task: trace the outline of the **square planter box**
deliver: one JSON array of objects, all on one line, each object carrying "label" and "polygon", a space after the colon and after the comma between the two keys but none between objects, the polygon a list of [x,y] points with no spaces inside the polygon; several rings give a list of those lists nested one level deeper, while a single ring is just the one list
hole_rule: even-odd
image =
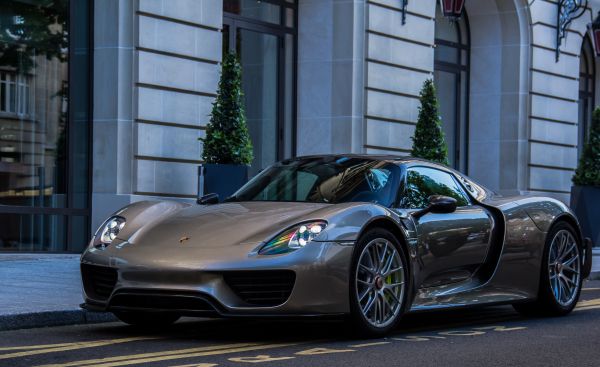
[{"label": "square planter box", "polygon": [[600,187],[590,186],[573,186],[571,192],[571,207],[575,213],[581,225],[584,236],[591,238],[593,246],[600,246]]},{"label": "square planter box", "polygon": [[208,164],[204,164],[199,167],[199,197],[206,194],[215,193],[219,195],[219,201],[221,202],[230,196],[248,181],[248,166],[242,165]]}]

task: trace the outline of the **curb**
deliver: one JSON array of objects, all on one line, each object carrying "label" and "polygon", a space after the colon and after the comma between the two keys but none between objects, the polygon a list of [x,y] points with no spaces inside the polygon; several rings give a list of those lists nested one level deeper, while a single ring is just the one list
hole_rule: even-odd
[{"label": "curb", "polygon": [[52,311],[38,312],[18,314],[0,315],[0,331],[34,328],[56,326],[74,325],[83,324],[91,324],[116,321],[117,319],[110,313],[91,312],[86,310],[67,310],[63,311]]}]

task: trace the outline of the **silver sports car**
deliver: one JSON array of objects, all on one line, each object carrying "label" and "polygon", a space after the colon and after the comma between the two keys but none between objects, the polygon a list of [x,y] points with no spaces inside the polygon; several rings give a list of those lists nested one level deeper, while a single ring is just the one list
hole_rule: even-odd
[{"label": "silver sports car", "polygon": [[501,197],[454,170],[424,160],[388,156],[332,155],[299,158],[278,162],[260,173],[221,204],[215,195],[208,195],[194,204],[170,201],[141,201],[117,211],[100,226],[80,261],[86,309],[111,312],[128,324],[164,324],[176,321],[181,316],[254,317],[348,316],[359,331],[379,336],[393,328],[404,313],[445,308],[511,303],[519,312],[564,316],[576,306],[584,279],[591,269],[591,241],[583,238],[576,218],[565,204],[547,197]]}]

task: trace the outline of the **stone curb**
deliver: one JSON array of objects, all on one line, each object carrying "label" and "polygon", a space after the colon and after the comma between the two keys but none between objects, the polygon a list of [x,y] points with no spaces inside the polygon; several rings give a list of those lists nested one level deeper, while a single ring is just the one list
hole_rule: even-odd
[{"label": "stone curb", "polygon": [[90,324],[117,321],[112,313],[105,313],[91,312],[83,309],[81,310],[50,311],[16,314],[0,315],[0,331],[22,329],[45,327],[84,324]]}]

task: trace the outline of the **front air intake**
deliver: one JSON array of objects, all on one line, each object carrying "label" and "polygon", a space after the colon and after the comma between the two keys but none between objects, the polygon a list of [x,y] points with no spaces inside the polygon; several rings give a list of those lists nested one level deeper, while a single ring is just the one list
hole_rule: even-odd
[{"label": "front air intake", "polygon": [[116,269],[108,267],[85,264],[81,264],[81,271],[84,288],[87,295],[94,300],[105,301],[109,298],[116,284],[118,277]]},{"label": "front air intake", "polygon": [[289,270],[276,270],[272,271],[236,271],[223,273],[223,278],[227,284],[239,298],[249,305],[267,307],[271,307],[280,305],[286,302],[290,295],[294,286],[296,276],[294,272]]}]

